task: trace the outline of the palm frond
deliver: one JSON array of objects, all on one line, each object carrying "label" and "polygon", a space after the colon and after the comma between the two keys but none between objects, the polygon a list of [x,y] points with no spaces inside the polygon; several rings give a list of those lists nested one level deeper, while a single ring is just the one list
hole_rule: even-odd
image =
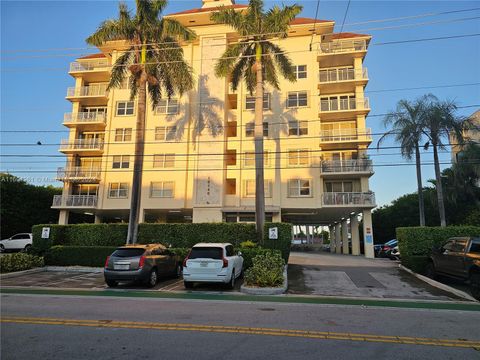
[{"label": "palm frond", "polygon": [[170,37],[175,38],[186,41],[191,41],[196,38],[196,34],[176,20],[169,18],[163,18],[160,23],[160,27],[162,30],[162,37]]},{"label": "palm frond", "polygon": [[289,81],[294,82],[296,81],[296,77],[294,72],[294,68],[292,62],[282,49],[277,45],[270,42],[263,42],[262,47],[265,49],[265,53],[270,53],[275,60],[275,64],[283,77]]},{"label": "palm frond", "polygon": [[230,44],[220,58],[215,66],[215,74],[219,77],[225,77],[229,75],[232,71],[234,64],[238,61],[238,57],[244,55],[245,49],[252,45],[247,42],[239,42],[241,43]]},{"label": "palm frond", "polygon": [[211,20],[218,24],[225,24],[229,25],[233,28],[242,36],[248,35],[248,29],[249,27],[244,17],[241,13],[236,11],[233,9],[228,9],[223,6],[216,12],[212,13]]},{"label": "palm frond", "polygon": [[114,88],[120,87],[122,83],[125,79],[128,73],[128,65],[132,63],[134,58],[133,47],[130,47],[125,53],[118,57],[113,66],[111,72],[110,80],[108,85],[107,90]]},{"label": "palm frond", "polygon": [[282,8],[275,6],[268,11],[265,16],[264,23],[264,32],[274,34],[273,36],[283,38],[287,37],[287,34],[290,22],[303,10],[303,6],[295,4],[289,6],[284,6]]}]

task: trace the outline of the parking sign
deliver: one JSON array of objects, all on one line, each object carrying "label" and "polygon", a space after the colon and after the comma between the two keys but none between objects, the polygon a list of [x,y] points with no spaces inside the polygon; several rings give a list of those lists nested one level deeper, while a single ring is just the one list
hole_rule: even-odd
[{"label": "parking sign", "polygon": [[278,239],[278,228],[276,227],[272,227],[274,228],[269,228],[269,239]]},{"label": "parking sign", "polygon": [[42,233],[41,235],[42,239],[48,239],[49,237],[50,231],[50,227],[43,227],[42,229]]}]

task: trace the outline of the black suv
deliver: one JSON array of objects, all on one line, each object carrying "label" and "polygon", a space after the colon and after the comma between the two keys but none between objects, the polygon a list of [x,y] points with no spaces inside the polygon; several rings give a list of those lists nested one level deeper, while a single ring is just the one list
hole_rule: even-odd
[{"label": "black suv", "polygon": [[480,299],[480,237],[456,237],[450,239],[442,246],[433,249],[426,271],[426,275],[431,278],[435,278],[438,275],[444,275],[461,279],[470,282],[471,292],[476,299]]}]

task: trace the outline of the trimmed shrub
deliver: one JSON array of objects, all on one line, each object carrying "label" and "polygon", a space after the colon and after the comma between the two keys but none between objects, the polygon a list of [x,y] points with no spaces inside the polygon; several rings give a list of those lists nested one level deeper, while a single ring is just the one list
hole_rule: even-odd
[{"label": "trimmed shrub", "polygon": [[45,262],[47,265],[64,266],[77,266],[100,267],[104,266],[107,256],[111,255],[117,247],[97,246],[53,246],[45,253]]},{"label": "trimmed shrub", "polygon": [[127,237],[128,224],[79,224],[77,225],[72,225],[67,227],[65,231],[65,241],[62,245],[81,246],[119,246],[124,245]]},{"label": "trimmed shrub", "polygon": [[246,270],[253,266],[253,259],[258,255],[264,255],[277,254],[281,256],[281,254],[280,250],[276,250],[261,248],[262,247],[258,247],[254,248],[242,248],[236,249],[242,253],[243,261],[244,259],[243,265],[243,269]]},{"label": "trimmed shrub", "polygon": [[268,253],[258,255],[253,258],[253,265],[245,273],[245,283],[247,286],[268,287],[278,287],[282,286],[284,280],[283,275],[283,271],[285,263],[279,252],[270,252]]},{"label": "trimmed shrub", "polygon": [[[47,224],[45,225],[33,225],[32,230],[33,242],[31,250],[32,254],[39,254],[43,255],[51,246],[60,245],[64,242],[65,236],[65,230],[68,226],[67,225]],[[49,239],[42,239],[41,235],[43,227],[50,227],[50,235]]]},{"label": "trimmed shrub", "polygon": [[252,241],[246,240],[248,241],[245,241],[241,243],[240,244],[240,248],[244,248],[242,249],[249,248],[253,248],[257,247],[258,244]]},{"label": "trimmed shrub", "polygon": [[189,248],[169,248],[170,251],[174,254],[180,257],[182,261],[185,259],[188,254],[189,254],[190,250]]},{"label": "trimmed shrub", "polygon": [[0,257],[0,272],[3,273],[19,271],[27,270],[36,267],[44,267],[44,259],[41,257],[23,253],[15,253],[13,254],[7,254]]},{"label": "trimmed shrub", "polygon": [[423,272],[428,261],[428,258],[434,246],[440,246],[451,237],[462,236],[480,236],[480,227],[472,226],[449,226],[447,227],[405,227],[396,229],[396,237],[399,243],[399,247],[401,255],[401,261],[404,266],[408,267],[417,272]]}]

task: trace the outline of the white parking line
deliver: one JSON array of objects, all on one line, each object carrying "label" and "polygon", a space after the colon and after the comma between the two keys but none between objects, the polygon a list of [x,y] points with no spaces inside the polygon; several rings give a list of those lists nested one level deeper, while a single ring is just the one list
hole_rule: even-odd
[{"label": "white parking line", "polygon": [[159,291],[172,291],[176,289],[177,287],[183,283],[183,280],[178,280],[172,284],[167,285],[156,290]]}]

